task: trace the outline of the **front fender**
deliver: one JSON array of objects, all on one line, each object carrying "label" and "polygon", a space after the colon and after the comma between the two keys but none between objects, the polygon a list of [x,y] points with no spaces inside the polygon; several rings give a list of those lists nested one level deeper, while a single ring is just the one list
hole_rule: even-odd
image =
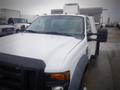
[{"label": "front fender", "polygon": [[88,63],[88,56],[87,55],[83,55],[80,59],[74,71],[73,76],[70,83],[69,88],[68,90],[79,90],[80,88],[81,83],[83,75],[84,75],[85,70]]}]

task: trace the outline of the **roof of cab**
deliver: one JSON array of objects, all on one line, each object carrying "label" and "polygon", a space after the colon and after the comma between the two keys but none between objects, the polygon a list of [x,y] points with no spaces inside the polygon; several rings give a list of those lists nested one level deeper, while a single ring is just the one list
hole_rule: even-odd
[{"label": "roof of cab", "polygon": [[71,14],[53,14],[51,15],[41,15],[44,16],[76,16],[80,17],[78,16],[82,17],[86,17],[86,15],[82,15],[78,14],[79,15]]}]

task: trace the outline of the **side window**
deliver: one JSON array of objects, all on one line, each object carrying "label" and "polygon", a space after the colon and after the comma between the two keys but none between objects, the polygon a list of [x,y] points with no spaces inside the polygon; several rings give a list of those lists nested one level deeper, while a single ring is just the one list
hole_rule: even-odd
[{"label": "side window", "polygon": [[9,18],[8,20],[8,24],[14,24],[14,22],[13,18]]},{"label": "side window", "polygon": [[89,19],[87,17],[86,22],[86,26],[87,32],[92,32],[91,25]]}]

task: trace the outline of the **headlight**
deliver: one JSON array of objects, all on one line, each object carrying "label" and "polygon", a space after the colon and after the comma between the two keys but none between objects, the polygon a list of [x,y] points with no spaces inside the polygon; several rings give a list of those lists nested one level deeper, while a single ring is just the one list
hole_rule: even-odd
[{"label": "headlight", "polygon": [[58,73],[50,73],[46,74],[47,76],[46,80],[46,84],[49,89],[50,90],[67,90],[70,82],[70,71],[66,71],[68,72]]}]

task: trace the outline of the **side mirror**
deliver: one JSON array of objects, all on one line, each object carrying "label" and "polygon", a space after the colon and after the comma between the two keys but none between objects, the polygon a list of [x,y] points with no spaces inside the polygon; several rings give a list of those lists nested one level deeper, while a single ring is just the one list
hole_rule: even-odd
[{"label": "side mirror", "polygon": [[97,39],[96,38],[92,38],[91,36],[96,35],[97,37],[97,33],[87,32],[87,37],[88,41],[97,41]]},{"label": "side mirror", "polygon": [[97,35],[97,41],[102,42],[107,42],[108,32],[108,30],[106,29],[99,29]]},{"label": "side mirror", "polygon": [[[108,33],[107,29],[99,29],[97,32],[97,33],[88,32],[87,34],[88,38],[88,41],[94,41],[103,42],[107,42]],[[91,38],[91,36],[92,36],[95,35],[98,37],[95,39]]]}]

